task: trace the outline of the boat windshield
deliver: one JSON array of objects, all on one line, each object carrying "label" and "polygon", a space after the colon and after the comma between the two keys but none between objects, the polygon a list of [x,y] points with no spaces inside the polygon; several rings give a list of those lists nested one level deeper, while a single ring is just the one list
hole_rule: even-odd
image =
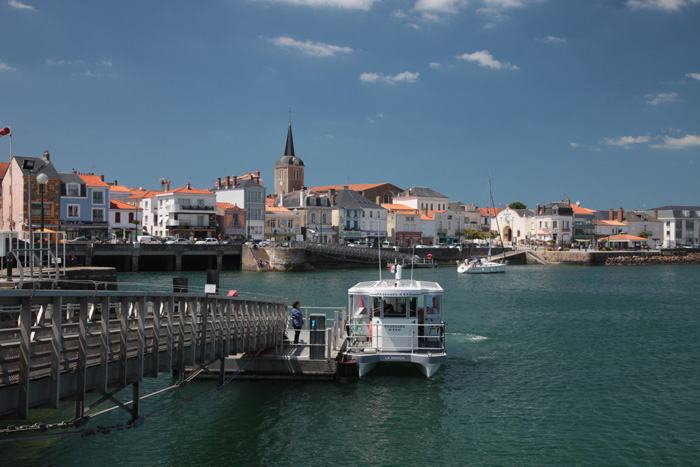
[{"label": "boat windshield", "polygon": [[417,297],[395,297],[373,297],[373,316],[377,317],[382,316],[386,318],[405,318],[416,317],[417,309]]}]

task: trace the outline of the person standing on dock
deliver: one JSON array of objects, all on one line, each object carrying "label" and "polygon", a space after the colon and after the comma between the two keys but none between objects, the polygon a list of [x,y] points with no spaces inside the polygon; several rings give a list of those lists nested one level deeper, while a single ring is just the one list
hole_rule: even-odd
[{"label": "person standing on dock", "polygon": [[299,309],[300,303],[299,301],[295,301],[292,306],[292,323],[295,330],[294,345],[298,345],[299,339],[300,331],[304,323],[303,314]]}]

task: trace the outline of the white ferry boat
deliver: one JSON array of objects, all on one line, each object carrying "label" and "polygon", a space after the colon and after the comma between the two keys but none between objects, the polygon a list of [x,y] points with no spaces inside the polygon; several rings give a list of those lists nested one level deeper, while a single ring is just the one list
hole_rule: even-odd
[{"label": "white ferry boat", "polygon": [[395,267],[396,278],[373,281],[361,282],[349,289],[349,313],[347,346],[344,352],[346,361],[357,361],[360,377],[368,373],[379,363],[411,362],[418,365],[420,370],[428,377],[432,377],[446,359],[444,336],[444,324],[442,320],[442,300],[443,290],[438,283],[401,278],[401,265]]}]

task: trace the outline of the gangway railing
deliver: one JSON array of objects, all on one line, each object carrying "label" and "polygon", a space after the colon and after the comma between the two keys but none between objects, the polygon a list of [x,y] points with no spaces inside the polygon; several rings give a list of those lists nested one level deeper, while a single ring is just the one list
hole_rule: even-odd
[{"label": "gangway railing", "polygon": [[[224,359],[231,354],[268,349],[281,350],[288,317],[286,304],[281,301],[256,300],[216,295],[144,292],[32,290],[5,290],[0,298],[0,365],[0,415],[26,419],[30,408],[38,406],[58,407],[60,401],[68,398],[76,400],[76,418],[82,417],[85,412],[86,393],[97,392],[104,397],[97,402],[114,401],[114,393],[132,384],[138,393],[138,383],[145,377],[157,377],[159,372],[176,372],[182,382],[186,371],[194,366],[199,371],[218,360],[221,366],[220,381],[224,378]],[[138,406],[130,408],[133,417],[138,417]]]},{"label": "gangway railing", "polygon": [[[326,336],[324,344],[304,343],[299,345],[306,347],[312,347],[323,346],[325,358],[333,358],[333,353],[340,350],[342,344],[347,336],[346,332],[347,312],[345,307],[315,307],[303,306],[300,309],[304,318],[304,324],[302,328],[310,331],[310,316],[313,314],[323,314],[326,316],[325,329]],[[294,329],[290,327],[291,321],[290,319],[287,328],[286,333],[289,337],[293,335]],[[288,313],[291,317],[291,306]]]}]

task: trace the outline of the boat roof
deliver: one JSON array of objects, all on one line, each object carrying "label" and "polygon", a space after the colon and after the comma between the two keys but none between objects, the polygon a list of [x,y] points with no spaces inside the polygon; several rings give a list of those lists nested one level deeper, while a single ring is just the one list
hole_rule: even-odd
[{"label": "boat roof", "polygon": [[427,294],[439,294],[443,293],[443,289],[437,282],[427,281],[420,281],[409,279],[384,279],[384,280],[360,282],[348,290],[348,294],[365,294],[377,296],[415,296]]}]

